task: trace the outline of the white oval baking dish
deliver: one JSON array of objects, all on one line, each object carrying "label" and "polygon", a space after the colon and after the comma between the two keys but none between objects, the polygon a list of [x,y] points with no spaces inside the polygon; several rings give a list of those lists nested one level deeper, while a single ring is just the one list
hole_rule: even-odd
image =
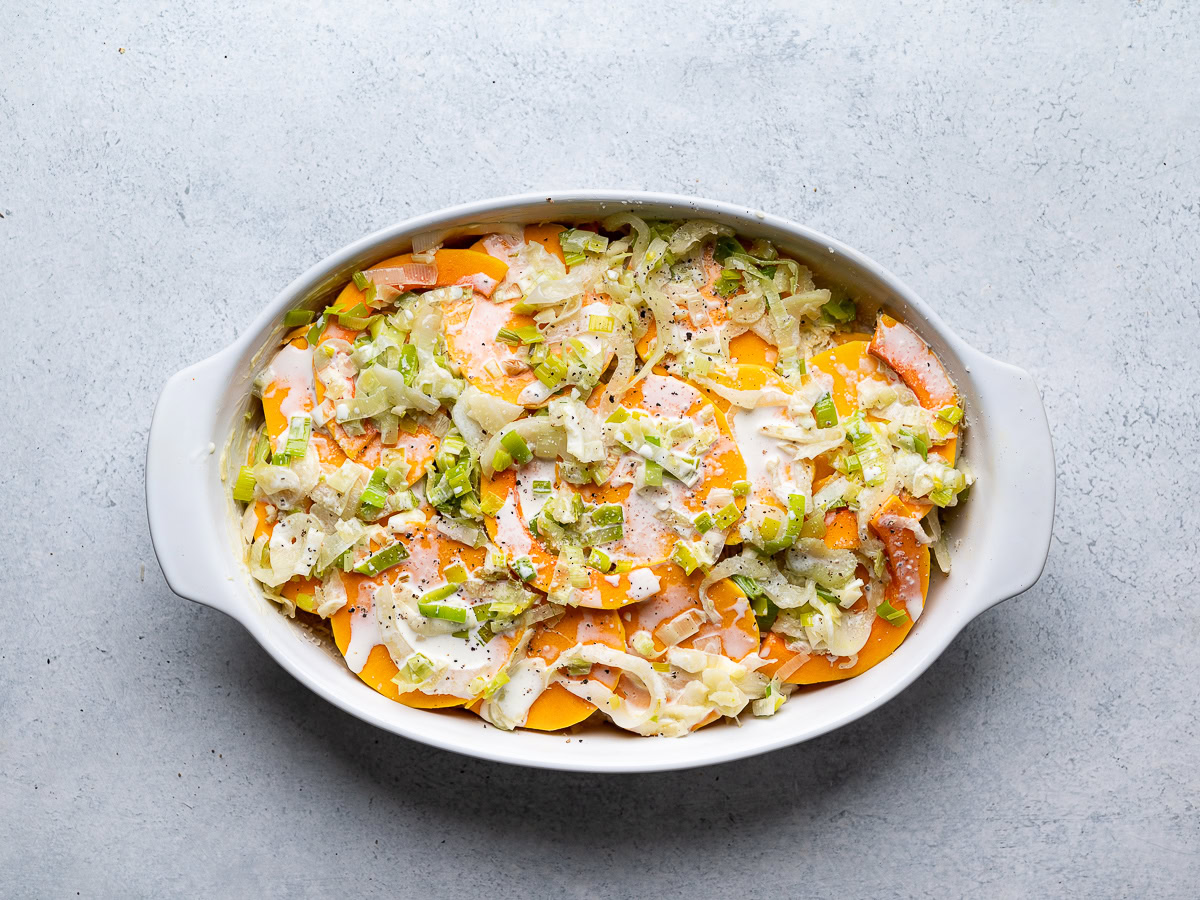
[{"label": "white oval baking dish", "polygon": [[[177,594],[220,610],[240,622],[281,665],[319,695],[365,721],[415,740],[475,757],[538,767],[599,772],[639,772],[686,768],[746,757],[813,738],[865,715],[904,689],[937,658],[966,624],[989,607],[1030,587],[1041,574],[1048,552],[1053,520],[1055,481],[1051,437],[1038,391],[1029,373],[979,353],[960,340],[916,294],[878,264],[837,241],[790,221],[730,204],[672,195],[618,191],[574,191],[485,200],[414,218],[359,240],[314,266],[279,293],[232,345],[170,378],[158,399],[149,436],[146,471],[148,519],[154,548],[169,586]],[[327,302],[355,270],[409,249],[414,234],[478,223],[588,220],[625,209],[648,218],[709,218],[731,225],[744,235],[765,237],[830,281],[844,284],[868,315],[882,306],[916,329],[936,351],[964,395],[969,424],[963,454],[979,477],[968,501],[950,519],[953,565],[950,577],[934,577],[925,613],[895,654],[854,679],[797,693],[773,719],[744,718],[742,727],[714,726],[680,739],[636,737],[608,728],[589,729],[582,741],[559,734],[500,731],[471,715],[410,709],[386,699],[359,681],[333,649],[284,616],[257,589],[242,561],[228,482],[222,480],[223,456],[249,405],[253,376],[282,335],[285,310]]]}]

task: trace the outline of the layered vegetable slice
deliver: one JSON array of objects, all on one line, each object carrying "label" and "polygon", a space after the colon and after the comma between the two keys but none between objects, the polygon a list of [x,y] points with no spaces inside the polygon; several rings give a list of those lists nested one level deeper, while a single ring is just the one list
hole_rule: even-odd
[{"label": "layered vegetable slice", "polygon": [[400,292],[454,286],[458,286],[490,296],[506,275],[507,265],[489,254],[470,249],[440,249],[435,252],[431,263],[414,261],[412,253],[404,254],[384,260],[362,273],[369,284],[364,292],[353,280],[345,286],[332,306],[332,312],[337,313],[356,310],[361,306],[369,310],[377,309],[394,299]]},{"label": "layered vegetable slice", "polygon": [[865,644],[854,658],[799,654],[789,649],[785,638],[776,633],[769,634],[763,641],[761,655],[769,662],[761,669],[765,674],[782,677],[785,682],[793,684],[813,684],[846,679],[865,672],[893,653],[903,641],[920,615],[927,595],[930,564],[930,549],[917,541],[915,510],[896,497],[891,497],[871,521],[871,529],[884,544],[889,576],[883,597],[888,606],[875,617]]},{"label": "layered vegetable slice", "polygon": [[494,235],[477,243],[476,247],[506,263],[507,276],[490,299],[474,293],[449,301],[444,305],[446,350],[472,385],[505,401],[532,409],[544,406],[552,396],[574,384],[581,384],[586,392],[596,384],[611,360],[618,342],[627,338],[606,300],[594,292],[585,292],[558,311],[543,304],[545,294],[570,293],[571,288],[558,288],[571,280],[558,237],[561,226],[545,225],[526,228],[522,239]]},{"label": "layered vegetable slice", "polygon": [[[568,608],[559,620],[536,625],[528,650],[530,655],[539,657],[549,664],[554,664],[562,653],[577,645],[598,644],[617,649],[624,648],[624,630],[617,612],[579,608]],[[523,726],[532,730],[555,731],[575,725],[589,717],[597,709],[594,705],[570,692],[560,683],[554,682],[533,702]],[[594,680],[614,689],[620,673],[601,665],[579,666],[577,672],[563,675],[563,679],[581,683],[585,680]]]},{"label": "layered vegetable slice", "polygon": [[871,340],[869,347],[871,353],[888,364],[914,393],[922,407],[940,414],[938,420],[940,436],[944,442],[933,450],[948,463],[954,465],[957,449],[957,440],[962,413],[958,392],[939,359],[915,331],[884,313],[878,317],[875,333]]},{"label": "layered vegetable slice", "polygon": [[[406,549],[407,557],[376,576],[345,573],[348,604],[331,617],[335,641],[351,669],[376,690],[407,705],[427,708],[465,705],[479,695],[481,686],[504,669],[524,630],[519,628],[495,633],[477,618],[473,605],[459,595],[458,584],[483,562],[484,552],[448,538],[433,525],[413,525],[396,537]],[[398,676],[404,684],[423,681],[416,689],[406,690],[396,683]],[[415,601],[405,603],[394,595],[404,589]]]},{"label": "layered vegetable slice", "polygon": [[649,598],[620,611],[630,651],[649,657],[661,655],[670,647],[696,648],[726,656],[738,662],[760,647],[760,635],[757,621],[746,595],[729,579],[721,579],[709,589],[708,595],[719,618],[715,622],[708,617],[699,595],[703,573],[697,572],[685,577],[677,568],[677,575],[664,578],[660,590]]}]

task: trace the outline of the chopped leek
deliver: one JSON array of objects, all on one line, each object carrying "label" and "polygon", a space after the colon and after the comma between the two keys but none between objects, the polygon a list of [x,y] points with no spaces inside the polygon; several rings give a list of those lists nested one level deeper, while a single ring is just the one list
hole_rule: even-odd
[{"label": "chopped leek", "polygon": [[882,600],[876,610],[878,616],[894,626],[902,624],[908,617],[906,611],[898,609],[891,605],[887,600]]},{"label": "chopped leek", "polygon": [[307,414],[301,416],[294,416],[289,419],[289,426],[283,454],[276,454],[277,458],[282,455],[283,459],[273,459],[278,465],[295,460],[302,459],[306,455],[309,438],[311,434],[312,420]]},{"label": "chopped leek", "polygon": [[285,327],[295,327],[310,323],[313,319],[315,314],[312,310],[300,309],[286,311],[284,318],[284,323]]},{"label": "chopped leek", "polygon": [[846,464],[847,472],[856,470],[861,472],[864,483],[869,486],[874,486],[882,483],[886,476],[883,455],[871,429],[863,419],[861,412],[857,412],[846,421],[846,432],[855,450],[853,467],[847,457]]},{"label": "chopped leek", "polygon": [[830,319],[839,324],[845,324],[854,320],[857,316],[856,302],[846,296],[826,303],[821,308],[822,312]]},{"label": "chopped leek", "polygon": [[763,519],[759,526],[759,533],[765,541],[771,541],[775,539],[779,533],[781,525],[780,521],[773,517],[768,517]]},{"label": "chopped leek", "polygon": [[953,426],[957,424],[963,419],[963,410],[957,406],[947,406],[938,411],[937,417]]},{"label": "chopped leek", "polygon": [[363,271],[355,271],[352,276],[353,281],[357,289],[361,292],[366,292],[373,283]]},{"label": "chopped leek", "polygon": [[532,490],[535,495],[542,495],[551,493],[552,489],[552,483],[548,480],[534,480],[532,483]]},{"label": "chopped leek", "polygon": [[242,466],[239,471],[239,474],[233,488],[233,498],[239,502],[248,503],[253,502],[256,482],[251,466]]},{"label": "chopped leek", "polygon": [[731,502],[716,513],[713,517],[713,522],[714,526],[723,531],[728,529],[741,517],[742,512],[735,503]]},{"label": "chopped leek", "polygon": [[735,497],[745,497],[749,495],[751,491],[751,485],[750,481],[741,480],[733,482],[732,489]]},{"label": "chopped leek", "polygon": [[444,471],[455,465],[466,446],[465,442],[457,431],[451,430],[444,435],[439,445],[435,460],[437,468]]},{"label": "chopped leek", "polygon": [[373,577],[407,559],[409,555],[406,546],[401,542],[397,541],[373,553],[367,557],[353,569],[356,573]]},{"label": "chopped leek", "polygon": [[419,367],[419,358],[416,346],[412,344],[406,344],[400,348],[400,357],[398,369],[406,385],[410,386],[414,383]]},{"label": "chopped leek", "polygon": [[458,590],[458,585],[452,583],[448,583],[437,588],[432,589],[423,593],[420,597],[420,603],[429,604],[437,603],[455,594]]},{"label": "chopped leek", "polygon": [[603,573],[608,573],[613,567],[613,563],[611,557],[606,553],[598,548],[593,548],[590,552],[586,561],[589,566]]},{"label": "chopped leek", "polygon": [[297,607],[309,613],[315,613],[315,608],[314,597],[311,593],[298,592],[294,601]]},{"label": "chopped leek", "polygon": [[763,593],[751,600],[751,609],[755,616],[760,632],[769,631],[778,615],[778,608],[772,600]]},{"label": "chopped leek", "polygon": [[706,561],[703,555],[699,552],[695,544],[680,540],[675,543],[672,554],[671,560],[684,569],[685,574],[690,575],[698,568],[705,566]]},{"label": "chopped leek", "polygon": [[260,431],[256,443],[254,453],[254,463],[255,465],[267,462],[270,457],[270,453],[271,447],[269,438],[266,436],[265,431]]},{"label": "chopped leek", "polygon": [[584,546],[592,546],[620,541],[623,537],[623,524],[616,524],[594,527],[583,533],[581,537]]},{"label": "chopped leek", "polygon": [[534,370],[534,374],[545,387],[552,390],[558,387],[567,375],[568,369],[567,363],[560,356],[548,355]]},{"label": "chopped leek", "polygon": [[513,572],[522,583],[526,583],[532,580],[536,577],[537,573],[536,569],[531,559],[527,556],[522,556],[513,561],[512,566]]},{"label": "chopped leek", "polygon": [[577,265],[585,260],[585,253],[599,254],[604,253],[609,243],[607,238],[594,232],[578,229],[569,229],[560,233],[559,239],[567,266]]},{"label": "chopped leek", "polygon": [[466,567],[460,562],[456,562],[444,569],[443,574],[447,581],[452,584],[464,584],[468,579],[468,573]]},{"label": "chopped leek", "polygon": [[662,483],[663,467],[658,463],[652,460],[647,460],[643,463],[642,472],[642,481],[646,486],[657,487],[661,487]]},{"label": "chopped leek", "polygon": [[387,466],[387,472],[384,480],[389,489],[398,490],[407,486],[411,468],[405,459],[397,459]]},{"label": "chopped leek", "polygon": [[791,493],[788,497],[788,506],[792,515],[802,519],[805,514],[806,508],[806,498],[803,494],[795,493]]},{"label": "chopped leek", "polygon": [[495,516],[504,505],[504,498],[492,492],[488,491],[483,493],[480,502],[480,508],[483,515],[488,516]]},{"label": "chopped leek", "polygon": [[819,598],[828,603],[840,605],[838,596],[818,582],[815,586],[815,590]]},{"label": "chopped leek", "polygon": [[928,435],[922,432],[906,428],[900,428],[898,434],[901,439],[902,443],[908,445],[913,451],[921,456],[923,460],[928,461],[928,453],[930,446]]},{"label": "chopped leek", "polygon": [[502,472],[508,469],[513,463],[513,457],[502,447],[497,449],[493,457],[492,466],[494,471],[498,472]]},{"label": "chopped leek", "polygon": [[628,421],[631,417],[628,410],[624,407],[619,407],[609,415],[605,421],[606,424],[620,424]]},{"label": "chopped leek", "polygon": [[418,605],[418,611],[424,617],[435,618],[458,623],[466,623],[467,611],[465,607],[441,603],[420,601]]},{"label": "chopped leek", "polygon": [[514,461],[521,465],[528,463],[532,459],[533,454],[525,440],[519,432],[509,430],[501,437],[501,445]]},{"label": "chopped leek", "polygon": [[507,671],[502,670],[489,680],[481,693],[482,697],[487,700],[491,700],[500,689],[511,680]]},{"label": "chopped leek", "polygon": [[408,659],[396,678],[404,678],[410,685],[421,685],[433,675],[435,668],[431,660],[421,653],[413,653]]},{"label": "chopped leek", "polygon": [[316,346],[320,341],[326,326],[326,318],[322,314],[313,325],[309,329],[306,334],[306,340],[310,346]]},{"label": "chopped leek", "polygon": [[760,523],[758,531],[758,547],[764,554],[771,555],[792,547],[800,536],[803,529],[804,521],[796,516],[789,514],[786,519],[786,523],[782,523],[777,519],[769,516]]},{"label": "chopped leek", "polygon": [[647,273],[656,271],[662,264],[671,265],[674,261],[674,256],[668,251],[668,241],[660,236],[655,236],[651,241],[645,252],[640,269]]},{"label": "chopped leek", "polygon": [[717,262],[722,264],[732,255],[736,254],[747,255],[744,247],[737,239],[727,235],[723,235],[718,238],[714,248],[714,258]]},{"label": "chopped leek", "polygon": [[598,507],[592,511],[592,520],[595,525],[602,526],[623,523],[624,519],[624,512],[623,507],[618,504],[606,504]]},{"label": "chopped leek", "polygon": [[588,675],[593,665],[586,660],[581,658],[572,658],[566,663],[566,668],[569,675],[578,677]]},{"label": "chopped leek", "polygon": [[724,298],[730,297],[735,293],[742,282],[742,271],[736,268],[724,268],[713,285],[714,291],[720,296]]},{"label": "chopped leek", "polygon": [[819,428],[830,428],[836,426],[838,422],[838,417],[835,405],[830,394],[824,394],[816,403],[813,408],[813,413]]},{"label": "chopped leek", "polygon": [[512,329],[505,327],[500,329],[495,337],[497,341],[514,345],[529,345],[541,343],[545,340],[545,336],[535,324]]},{"label": "chopped leek", "polygon": [[367,508],[368,513],[371,509],[378,510],[382,509],[387,501],[387,492],[386,481],[388,470],[381,466],[377,466],[373,471],[367,484],[360,498],[360,505]]},{"label": "chopped leek", "polygon": [[734,582],[742,591],[747,597],[753,600],[764,595],[762,588],[754,578],[750,576],[739,574],[730,575],[730,580]]},{"label": "chopped leek", "polygon": [[701,535],[712,529],[714,523],[712,515],[709,512],[705,511],[697,515],[693,520],[693,526]]},{"label": "chopped leek", "polygon": [[611,316],[589,315],[587,331],[594,333],[612,333],[615,327],[615,319]]},{"label": "chopped leek", "polygon": [[943,508],[949,506],[954,499],[954,494],[952,490],[939,482],[937,487],[928,494],[928,499],[938,507]]}]

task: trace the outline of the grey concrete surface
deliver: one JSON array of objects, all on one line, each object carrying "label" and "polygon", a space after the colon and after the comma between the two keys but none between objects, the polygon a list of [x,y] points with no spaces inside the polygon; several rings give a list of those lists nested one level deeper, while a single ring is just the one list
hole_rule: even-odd
[{"label": "grey concrete surface", "polygon": [[[693,4],[63,3],[0,4],[0,300],[9,332],[0,366],[6,432],[0,490],[4,642],[0,648],[0,895],[13,897],[316,896],[480,897],[957,896],[1195,897],[1200,891],[1197,538],[1200,215],[1200,8],[1184,2]],[[1058,452],[1059,515],[1047,571],[1036,588],[980,617],[915,685],[884,709],[826,738],[753,760],[667,776],[596,777],[529,771],[463,759],[378,732],[317,699],[269,660],[233,621],[171,595],[151,554],[143,503],[143,455],[153,401],[170,373],[219,349],[294,275],[346,242],[410,214],[485,195],[578,186],[629,186],[734,200],[801,220],[848,241],[903,275],[976,347],[1033,371],[1042,386]]]}]

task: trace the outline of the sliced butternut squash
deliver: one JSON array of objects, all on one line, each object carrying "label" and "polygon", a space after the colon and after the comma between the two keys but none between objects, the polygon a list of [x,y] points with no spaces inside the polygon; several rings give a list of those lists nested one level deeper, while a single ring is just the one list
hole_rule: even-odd
[{"label": "sliced butternut squash", "polygon": [[[402,285],[402,289],[410,287],[425,289],[432,287],[444,287],[460,284],[473,287],[477,284],[476,276],[483,276],[494,286],[503,280],[508,268],[507,264],[489,254],[470,249],[443,249],[435,252],[433,265],[438,269],[434,284]],[[334,313],[350,310],[360,304],[365,304],[365,296],[351,280],[341,292],[331,307]],[[414,263],[411,254],[403,254],[381,261],[370,268],[376,269],[396,268]]]},{"label": "sliced butternut squash", "polygon": [[[877,321],[875,333],[870,344],[870,352],[889,365],[913,392],[922,406],[933,411],[959,404],[958,392],[940,360],[914,330],[885,314],[881,314]],[[929,451],[943,459],[952,466],[956,458],[959,425],[955,425],[947,440]]]},{"label": "sliced butternut squash", "polygon": [[752,331],[748,331],[730,340],[729,345],[729,352],[730,360],[736,364],[759,365],[772,370],[778,361],[778,351],[776,347]]},{"label": "sliced butternut squash", "polygon": [[[785,680],[794,684],[812,684],[845,679],[859,674],[875,666],[899,647],[920,614],[928,588],[930,557],[928,547],[918,544],[912,531],[900,526],[900,520],[909,520],[911,510],[898,498],[892,496],[871,521],[872,531],[884,542],[890,577],[885,590],[885,598],[894,608],[907,612],[904,620],[894,626],[879,616],[873,621],[870,636],[853,665],[843,668],[849,658],[831,660],[825,655],[811,657]],[[760,653],[769,662],[762,670],[768,676],[796,657],[778,634],[772,633],[764,641]]]},{"label": "sliced butternut squash", "polygon": [[875,333],[870,344],[870,352],[888,364],[914,393],[923,407],[933,410],[958,403],[957,391],[939,359],[915,331],[885,314],[881,314],[878,319]]},{"label": "sliced butternut squash", "polygon": [[697,630],[671,645],[687,648],[697,647],[725,655],[738,662],[760,647],[758,622],[743,592],[731,581],[724,579],[710,587],[709,597],[720,616],[720,621],[713,622],[704,617],[698,590],[704,574],[698,570],[692,576],[668,580],[654,596],[621,611],[627,642],[635,633],[643,631],[651,634],[656,652],[664,651],[667,646],[662,639],[667,632],[680,630],[678,625],[671,627],[682,616],[688,616],[688,631],[693,620],[699,623]]},{"label": "sliced butternut squash", "polygon": [[[616,612],[569,607],[562,618],[552,624],[537,625],[529,647],[529,655],[541,657],[549,664],[554,663],[563,652],[578,644],[599,643],[617,649],[624,649],[624,632],[621,621]],[[560,684],[554,683],[531,706],[524,727],[535,730],[552,731],[570,727],[586,719],[595,709],[594,705],[572,693]],[[586,675],[568,676],[570,680],[592,679],[604,684],[612,690],[616,685],[620,673],[595,664]]]},{"label": "sliced butternut squash", "polygon": [[[372,578],[352,573],[341,573],[349,603],[330,618],[336,644],[353,671],[356,663],[361,665],[357,675],[373,689],[405,705],[421,708],[439,708],[465,705],[471,697],[429,694],[419,691],[400,693],[392,680],[398,671],[386,647],[379,642],[373,602],[374,591],[386,581],[395,581],[402,573],[408,576],[408,583],[420,593],[446,582],[442,571],[459,560],[470,570],[481,565],[484,549],[468,547],[450,539],[428,526],[414,526],[401,537],[409,551],[409,557],[398,566]],[[492,640],[501,642],[511,652],[520,635],[496,635]],[[370,647],[352,645],[357,627],[363,629]],[[499,658],[505,654],[499,651],[493,655]]]}]

